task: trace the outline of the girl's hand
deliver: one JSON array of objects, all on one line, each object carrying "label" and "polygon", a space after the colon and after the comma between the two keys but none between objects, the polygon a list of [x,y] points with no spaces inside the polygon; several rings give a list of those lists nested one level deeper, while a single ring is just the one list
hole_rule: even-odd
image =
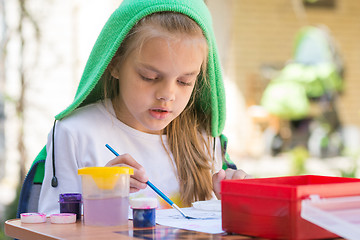
[{"label": "girl's hand", "polygon": [[238,170],[228,169],[224,170],[222,168],[219,172],[214,174],[212,178],[213,184],[213,189],[215,194],[218,199],[221,199],[220,191],[221,189],[221,181],[225,179],[240,179],[253,178],[249,175],[247,174],[242,170]]},{"label": "girl's hand", "polygon": [[148,176],[146,174],[144,167],[137,162],[128,154],[124,154],[118,156],[112,160],[108,162],[105,166],[107,167],[118,166],[126,166],[130,167],[134,169],[134,174],[130,176],[130,193],[136,192],[147,187]]}]

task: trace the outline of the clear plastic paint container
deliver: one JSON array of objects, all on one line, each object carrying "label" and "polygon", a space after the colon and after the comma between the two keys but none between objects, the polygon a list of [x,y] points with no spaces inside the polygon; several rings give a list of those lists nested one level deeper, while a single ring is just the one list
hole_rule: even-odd
[{"label": "clear plastic paint container", "polygon": [[157,199],[155,198],[134,198],[130,200],[130,205],[133,211],[133,227],[138,228],[143,228],[154,227],[156,223],[156,209],[158,205]]},{"label": "clear plastic paint container", "polygon": [[60,213],[72,213],[76,214],[76,219],[79,220],[81,219],[82,196],[80,193],[79,193],[66,193],[62,194],[59,194]]},{"label": "clear plastic paint container", "polygon": [[84,225],[103,226],[109,226],[126,225],[128,221],[129,199],[130,177],[133,173],[133,169],[128,167],[87,167],[78,170],[78,174],[82,176],[82,183],[83,205],[84,210],[83,215]]}]

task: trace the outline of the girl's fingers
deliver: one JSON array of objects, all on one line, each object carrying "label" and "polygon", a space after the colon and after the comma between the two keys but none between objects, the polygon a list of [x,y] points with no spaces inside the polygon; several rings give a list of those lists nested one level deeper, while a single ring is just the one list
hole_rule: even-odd
[{"label": "girl's fingers", "polygon": [[143,166],[141,165],[128,154],[124,154],[119,156],[118,156],[107,163],[105,166],[126,166],[130,167],[134,169],[134,174],[130,176],[130,192],[135,192],[141,189],[147,188],[146,187],[146,182],[148,181],[148,177],[145,170]]},{"label": "girl's fingers", "polygon": [[225,179],[243,179],[252,178],[252,177],[242,170],[240,168],[239,170],[227,169],[225,171],[221,169],[218,173],[214,174],[212,178],[213,186],[213,190],[215,194],[218,199],[221,199],[221,193],[220,195],[221,185],[221,181]]},{"label": "girl's fingers", "polygon": [[220,192],[221,186],[221,182],[225,177],[226,176],[225,171],[221,169],[219,172],[214,174],[212,178],[213,185],[213,189],[215,194],[218,199],[221,199]]},{"label": "girl's fingers", "polygon": [[130,187],[130,193],[134,193],[139,191],[141,189],[135,188]]},{"label": "girl's fingers", "polygon": [[108,162],[105,166],[110,166],[123,165],[127,165],[133,168],[137,169],[142,167],[139,163],[134,160],[130,154],[122,154],[113,159]]},{"label": "girl's fingers", "polygon": [[247,173],[240,169],[238,170],[228,169],[225,171],[226,175],[225,179],[242,179],[251,178],[251,176],[247,174]]},{"label": "girl's fingers", "polygon": [[[134,193],[135,192],[136,192],[142,189],[145,189],[147,186],[147,184],[139,181],[134,178],[131,177],[130,180],[130,193],[133,188]],[[135,190],[137,191],[134,191]]]}]

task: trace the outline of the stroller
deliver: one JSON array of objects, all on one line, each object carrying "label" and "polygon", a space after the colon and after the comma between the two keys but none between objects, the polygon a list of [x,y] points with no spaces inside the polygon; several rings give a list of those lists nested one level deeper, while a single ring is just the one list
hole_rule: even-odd
[{"label": "stroller", "polygon": [[269,113],[278,117],[282,122],[281,127],[287,127],[289,134],[282,134],[281,129],[277,129],[267,147],[273,156],[285,150],[291,149],[297,146],[302,146],[307,148],[311,156],[318,157],[330,157],[340,155],[343,147],[343,142],[341,138],[341,123],[337,112],[336,105],[337,96],[342,93],[343,87],[343,79],[344,71],[343,62],[339,54],[334,41],[325,27],[307,26],[299,31],[296,37],[294,50],[292,60],[288,62],[270,82],[265,89],[261,100],[261,104]]}]

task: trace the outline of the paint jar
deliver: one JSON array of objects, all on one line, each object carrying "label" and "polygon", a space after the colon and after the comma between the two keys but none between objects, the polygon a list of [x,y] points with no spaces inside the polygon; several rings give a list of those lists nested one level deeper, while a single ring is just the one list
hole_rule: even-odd
[{"label": "paint jar", "polygon": [[79,193],[66,193],[62,194],[59,194],[60,213],[71,213],[76,214],[76,219],[79,220],[81,219],[82,196],[80,193]]},{"label": "paint jar", "polygon": [[129,200],[130,182],[130,177],[133,173],[133,169],[128,167],[87,167],[78,169],[78,173],[82,178],[83,213],[84,225],[101,226],[110,226],[127,225],[128,223]]},{"label": "paint jar", "polygon": [[50,217],[50,222],[54,224],[65,224],[74,223],[76,222],[77,214],[71,213],[62,213],[58,214],[51,214]]},{"label": "paint jar", "polygon": [[158,205],[157,199],[155,198],[134,198],[130,200],[130,205],[133,211],[133,227],[137,228],[141,228],[154,227],[156,222],[155,220],[156,216],[156,209]]},{"label": "paint jar", "polygon": [[46,222],[46,214],[40,213],[20,213],[21,223],[42,223]]}]

